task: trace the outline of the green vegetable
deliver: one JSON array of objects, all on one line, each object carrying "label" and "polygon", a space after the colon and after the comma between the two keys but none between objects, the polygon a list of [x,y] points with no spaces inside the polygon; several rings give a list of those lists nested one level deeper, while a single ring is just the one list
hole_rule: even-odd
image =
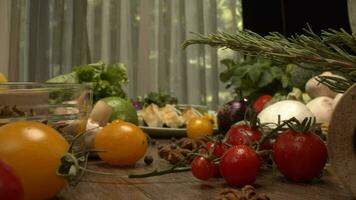
[{"label": "green vegetable", "polygon": [[79,83],[79,80],[75,72],[71,72],[71,73],[60,75],[53,78],[47,81],[47,83]]},{"label": "green vegetable", "polygon": [[316,75],[315,71],[310,70],[306,70],[307,67],[307,69],[311,68],[310,65],[310,64],[301,64],[300,65],[304,66],[303,68],[297,65],[293,64],[288,64],[287,67],[286,71],[289,73],[290,79],[290,84],[293,86],[304,90],[306,82],[311,78],[315,76]]},{"label": "green vegetable", "polygon": [[91,83],[93,90],[93,98],[94,102],[95,102],[102,98],[106,97],[115,96],[119,97],[126,98],[126,94],[122,87],[124,85],[128,82],[126,74],[126,70],[123,64],[105,64],[102,62],[91,64],[85,64],[78,66],[74,67],[71,73],[58,76],[46,81],[52,83]]},{"label": "green vegetable", "polygon": [[178,103],[178,99],[169,93],[160,91],[161,92],[151,92],[146,95],[142,98],[143,97],[139,97],[139,101],[144,107],[149,105],[153,103],[159,106],[159,107],[163,107],[167,104],[176,104]]},{"label": "green vegetable", "polygon": [[114,120],[119,119],[124,121],[134,123],[132,124],[138,125],[138,118],[136,110],[132,104],[129,100],[118,97],[107,97],[100,100],[104,102],[112,108],[112,113],[109,120],[110,122]]},{"label": "green vegetable", "polygon": [[281,66],[268,60],[260,58],[255,59],[248,59],[241,63],[235,63],[233,60],[229,59],[222,60],[221,63],[225,65],[227,69],[220,74],[220,80],[225,83],[228,83],[227,88],[233,88],[237,94],[244,98],[251,100],[253,100],[259,96],[266,94],[270,94],[272,95],[278,92],[278,93],[287,94],[291,90],[292,86],[290,82],[290,75],[287,70],[287,66]]}]

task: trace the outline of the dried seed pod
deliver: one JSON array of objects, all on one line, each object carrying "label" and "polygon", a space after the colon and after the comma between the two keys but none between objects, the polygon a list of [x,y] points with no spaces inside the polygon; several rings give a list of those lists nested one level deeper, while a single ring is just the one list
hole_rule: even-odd
[{"label": "dried seed pod", "polygon": [[234,189],[228,188],[230,189],[225,189],[221,192],[219,194],[215,199],[218,200],[270,200],[270,199],[267,195],[263,194],[258,194],[256,190],[253,186],[249,185],[247,185],[245,186],[239,190],[238,189]]}]

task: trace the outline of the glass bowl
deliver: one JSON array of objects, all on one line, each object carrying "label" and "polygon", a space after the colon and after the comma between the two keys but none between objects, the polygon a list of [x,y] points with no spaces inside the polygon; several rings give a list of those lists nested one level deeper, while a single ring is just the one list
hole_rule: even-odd
[{"label": "glass bowl", "polygon": [[28,82],[24,83],[18,82],[12,83],[4,83],[0,84],[0,126],[11,122],[20,121],[38,121],[48,125],[54,128],[58,131],[70,142],[76,135],[85,131],[87,119],[92,106],[92,92],[90,86],[85,84],[37,83]]}]

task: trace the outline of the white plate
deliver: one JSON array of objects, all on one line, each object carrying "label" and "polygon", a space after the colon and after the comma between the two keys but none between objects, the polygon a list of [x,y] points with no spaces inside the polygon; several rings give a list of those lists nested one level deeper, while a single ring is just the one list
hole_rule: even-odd
[{"label": "white plate", "polygon": [[[177,137],[175,138],[185,137],[187,136],[186,129],[187,128],[167,128],[161,127],[163,128],[158,128],[143,126],[139,126],[143,131],[151,137],[154,138],[168,138]],[[214,133],[218,132],[218,130],[216,129],[214,129]]]}]

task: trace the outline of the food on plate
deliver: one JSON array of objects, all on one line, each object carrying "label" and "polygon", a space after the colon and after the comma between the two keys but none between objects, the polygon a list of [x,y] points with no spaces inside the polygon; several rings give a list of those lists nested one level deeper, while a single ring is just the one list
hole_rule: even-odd
[{"label": "food on plate", "polygon": [[147,125],[149,127],[159,127],[180,128],[185,127],[190,120],[197,117],[204,117],[212,121],[216,121],[216,117],[215,112],[211,111],[200,111],[192,106],[184,106],[169,104],[164,105],[166,106],[160,107],[153,103],[137,111],[138,116],[139,120],[139,124],[143,126]]},{"label": "food on plate", "polygon": [[329,123],[333,110],[333,105],[332,107],[333,101],[333,99],[329,97],[325,96],[320,96],[315,98],[306,104],[306,107],[309,108],[316,118],[316,122],[319,123]]},{"label": "food on plate", "polygon": [[232,125],[239,121],[243,120],[244,118],[247,106],[248,103],[246,99],[241,99],[243,100],[234,100],[230,101],[222,106],[219,110],[217,116],[218,128],[220,132],[224,134],[229,130]]},{"label": "food on plate", "polygon": [[202,115],[198,110],[192,107],[189,107],[185,109],[182,113],[182,118],[183,118],[185,122],[187,122],[192,119],[197,117],[201,117]]},{"label": "food on plate", "polygon": [[161,114],[160,109],[156,104],[150,104],[150,105],[139,111],[138,112],[139,119],[142,119],[141,124],[145,123],[150,127],[162,127],[164,124]]},{"label": "food on plate", "polygon": [[187,136],[190,138],[197,138],[201,137],[208,136],[212,135],[214,131],[214,127],[213,122],[208,119],[204,117],[197,117],[188,121],[186,129],[187,129]]},{"label": "food on plate", "polygon": [[11,168],[11,167],[4,162],[0,160],[0,199],[5,200],[21,200],[23,199],[24,191],[22,184],[20,180],[15,173]]},{"label": "food on plate", "polygon": [[68,142],[64,139],[62,135],[52,128],[39,122],[25,121],[27,122],[15,122],[4,125],[0,127],[0,158],[10,166],[21,181],[24,189],[24,199],[28,200],[49,199],[59,192],[65,185],[65,181],[63,177],[57,175],[58,168],[61,162],[61,158],[67,153],[69,146]]},{"label": "food on plate", "polygon": [[138,160],[144,156],[147,150],[148,146],[148,142],[146,136],[141,129],[132,123],[126,122],[119,120],[115,120],[101,129],[101,130],[97,132],[94,145],[95,149],[102,150],[98,154],[99,157],[108,164],[122,166],[130,166],[135,164]]},{"label": "food on plate", "polygon": [[160,109],[161,116],[162,120],[168,127],[175,128],[181,127],[184,123],[185,121],[182,116],[179,115],[180,111],[177,110],[174,105],[166,104],[165,106]]}]

